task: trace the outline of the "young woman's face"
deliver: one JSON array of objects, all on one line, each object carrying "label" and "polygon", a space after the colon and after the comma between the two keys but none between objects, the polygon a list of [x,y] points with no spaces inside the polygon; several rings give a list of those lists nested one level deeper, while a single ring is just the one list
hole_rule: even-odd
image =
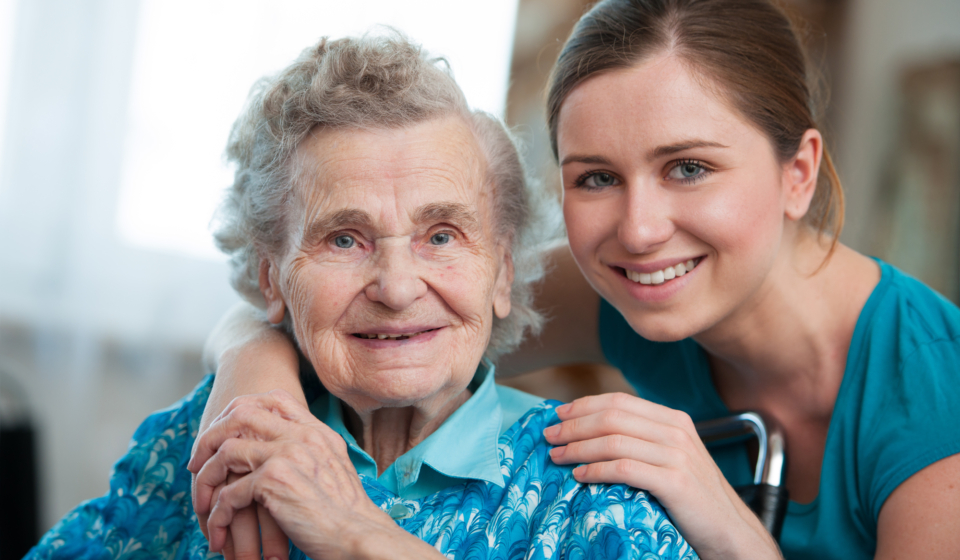
[{"label": "young woman's face", "polygon": [[558,145],[564,191],[563,207],[571,249],[590,284],[622,313],[636,332],[651,340],[676,340],[702,333],[750,307],[760,293],[769,288],[768,277],[780,250],[785,218],[784,166],[778,162],[769,139],[699,81],[678,59],[667,55],[655,57],[637,66],[594,76],[575,88],[561,106],[558,124]]}]

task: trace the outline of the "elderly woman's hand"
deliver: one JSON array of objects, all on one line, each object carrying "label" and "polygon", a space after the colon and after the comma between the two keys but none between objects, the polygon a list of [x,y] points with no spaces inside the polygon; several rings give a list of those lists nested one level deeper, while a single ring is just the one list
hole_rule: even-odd
[{"label": "elderly woman's hand", "polygon": [[[220,551],[227,542],[227,531],[239,512],[255,503],[267,511],[281,529],[300,549],[312,558],[402,557],[405,550],[414,558],[437,553],[434,549],[402,530],[368,498],[350,460],[342,437],[317,420],[303,405],[282,390],[236,399],[199,439],[189,469],[196,473],[197,515],[208,514],[207,527],[211,550]],[[234,536],[235,551],[242,545]],[[231,477],[231,473],[246,475]]]},{"label": "elderly woman's hand", "polygon": [[664,505],[680,530],[702,558],[781,558],[778,546],[756,517],[727,482],[698,436],[692,421],[687,414],[634,396],[618,393],[584,397],[556,409],[562,423],[547,428],[544,433],[548,441],[557,447],[550,451],[553,462],[560,464],[585,463],[573,471],[577,480],[586,483],[622,483],[647,490]]}]

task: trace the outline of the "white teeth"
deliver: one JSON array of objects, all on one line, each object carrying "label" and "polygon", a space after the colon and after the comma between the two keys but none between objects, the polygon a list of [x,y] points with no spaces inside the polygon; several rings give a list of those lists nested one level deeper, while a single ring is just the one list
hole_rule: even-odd
[{"label": "white teeth", "polygon": [[646,285],[654,284],[658,285],[675,278],[683,276],[694,268],[696,263],[692,259],[667,268],[651,273],[642,273],[625,269],[625,274],[631,281]]},{"label": "white teeth", "polygon": [[427,331],[420,331],[420,332],[401,334],[357,334],[361,338],[371,340],[387,340],[385,339],[394,340],[404,340],[421,334]]}]

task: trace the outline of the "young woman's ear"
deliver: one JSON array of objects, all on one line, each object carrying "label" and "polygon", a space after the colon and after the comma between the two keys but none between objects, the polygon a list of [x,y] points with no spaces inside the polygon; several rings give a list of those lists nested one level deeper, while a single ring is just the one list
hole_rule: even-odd
[{"label": "young woman's ear", "polygon": [[801,140],[799,148],[795,156],[785,164],[783,171],[783,185],[785,197],[785,213],[788,218],[795,221],[802,219],[808,211],[816,189],[823,152],[823,141],[821,133],[815,129],[809,129],[804,134]]},{"label": "young woman's ear", "polygon": [[285,314],[285,304],[282,297],[282,293],[279,287],[279,268],[268,258],[261,257],[259,271],[259,288],[266,302],[266,307],[267,319],[274,324],[278,324],[283,321]]},{"label": "young woman's ear", "polygon": [[495,291],[494,295],[493,308],[495,316],[500,319],[505,319],[511,313],[511,289],[514,276],[514,272],[512,258],[508,251],[502,249],[502,255],[500,268],[494,289]]}]

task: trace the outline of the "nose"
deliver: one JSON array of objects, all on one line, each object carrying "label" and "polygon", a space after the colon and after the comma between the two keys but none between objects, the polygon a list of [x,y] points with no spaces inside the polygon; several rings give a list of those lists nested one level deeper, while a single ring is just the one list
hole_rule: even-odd
[{"label": "nose", "polygon": [[631,254],[642,254],[654,251],[671,238],[675,232],[676,228],[672,214],[671,196],[656,184],[634,184],[628,186],[625,192],[626,199],[618,226],[617,234],[620,242]]},{"label": "nose", "polygon": [[421,276],[416,256],[408,244],[402,243],[382,243],[378,250],[379,254],[375,260],[376,276],[367,286],[365,292],[367,298],[372,301],[381,303],[391,309],[399,311],[407,308],[427,293],[427,285]]}]

